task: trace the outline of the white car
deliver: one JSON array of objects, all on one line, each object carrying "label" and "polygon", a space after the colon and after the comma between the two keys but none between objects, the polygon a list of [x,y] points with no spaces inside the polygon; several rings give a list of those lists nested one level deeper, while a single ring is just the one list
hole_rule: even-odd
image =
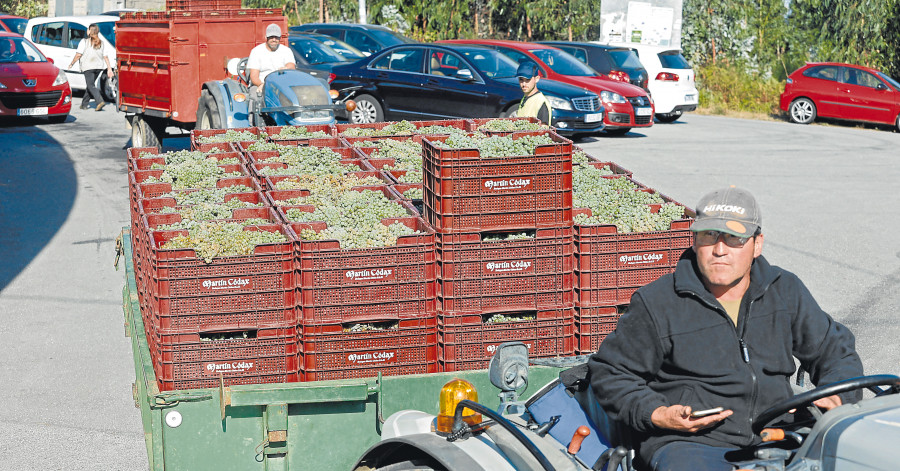
[{"label": "white car", "polygon": [[697,108],[699,95],[695,85],[695,75],[693,69],[682,54],[681,49],[664,46],[656,46],[628,43],[615,44],[630,47],[636,51],[641,62],[649,74],[648,88],[655,105],[655,116],[658,121],[668,123],[677,120],[684,112],[693,111]]},{"label": "white car", "polygon": [[[110,52],[110,64],[116,70],[115,35],[115,24],[120,18],[107,15],[88,16],[35,17],[29,20],[25,29],[24,36],[35,44],[44,55],[53,60],[54,64],[66,72],[72,90],[86,90],[85,78],[77,63],[71,69],[66,69],[74,57],[80,40],[87,36],[88,25],[96,23],[100,30],[101,38]],[[97,85],[106,101],[113,102],[117,101],[116,79],[109,80],[105,70],[98,78]]]}]

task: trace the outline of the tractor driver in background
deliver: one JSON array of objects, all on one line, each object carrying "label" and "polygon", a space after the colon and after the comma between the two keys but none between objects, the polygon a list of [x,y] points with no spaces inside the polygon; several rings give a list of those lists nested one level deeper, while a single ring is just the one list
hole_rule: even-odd
[{"label": "tractor driver in background", "polygon": [[251,51],[247,63],[251,83],[250,92],[251,97],[262,94],[262,88],[266,77],[269,73],[279,70],[296,68],[294,57],[289,47],[280,44],[282,32],[280,27],[274,23],[268,25],[266,29],[266,42],[255,47]]},{"label": "tractor driver in background", "polygon": [[519,66],[517,70],[517,75],[520,87],[524,94],[516,113],[516,117],[533,117],[539,120],[544,124],[549,125],[551,120],[552,112],[552,108],[548,100],[537,88],[537,84],[540,78],[538,67],[533,61],[524,61]]}]

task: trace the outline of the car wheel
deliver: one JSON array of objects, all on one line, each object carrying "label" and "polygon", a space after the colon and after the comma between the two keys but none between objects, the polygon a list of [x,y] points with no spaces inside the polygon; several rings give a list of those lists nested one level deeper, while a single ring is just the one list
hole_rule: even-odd
[{"label": "car wheel", "polygon": [[48,121],[55,124],[62,123],[66,121],[68,117],[68,114],[64,115],[60,115],[50,116],[48,117]]},{"label": "car wheel", "polygon": [[132,121],[132,147],[160,147],[160,137],[154,129],[142,115],[135,115]]},{"label": "car wheel", "polygon": [[657,120],[661,123],[671,123],[677,120],[682,116],[683,112],[679,111],[666,114],[656,114],[655,116]]},{"label": "car wheel", "polygon": [[518,110],[519,106],[518,104],[513,104],[508,108],[500,114],[500,118],[509,118],[513,117]]},{"label": "car wheel", "polygon": [[816,117],[816,107],[812,100],[805,98],[798,98],[792,102],[789,108],[790,120],[799,124],[808,124],[814,121]]},{"label": "car wheel", "polygon": [[353,124],[362,124],[380,122],[384,120],[384,115],[383,110],[377,99],[369,95],[360,95],[355,100],[356,104],[356,108],[351,112],[349,121]]},{"label": "car wheel", "polygon": [[198,106],[196,129],[204,130],[213,129],[222,129],[222,126],[219,114],[218,106],[214,98],[207,91],[201,94]]},{"label": "car wheel", "polygon": [[900,132],[900,115],[898,115],[898,116],[895,123],[895,127],[898,132]]},{"label": "car wheel", "polygon": [[607,135],[620,136],[627,134],[631,129],[632,128],[615,128],[611,129],[606,129],[605,132]]},{"label": "car wheel", "polygon": [[103,72],[100,77],[99,90],[104,101],[112,103],[117,103],[117,81],[114,75],[111,80],[108,76],[106,72]]}]

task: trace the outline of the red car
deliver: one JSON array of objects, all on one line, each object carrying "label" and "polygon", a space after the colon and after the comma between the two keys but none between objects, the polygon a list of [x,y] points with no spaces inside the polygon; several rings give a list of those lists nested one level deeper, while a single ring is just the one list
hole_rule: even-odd
[{"label": "red car", "polygon": [[24,35],[25,28],[28,21],[28,19],[23,17],[1,13],[0,14],[0,32],[5,31],[19,34],[20,35]]},{"label": "red car", "polygon": [[791,74],[787,79],[784,91],[780,98],[780,108],[789,113],[790,120],[796,123],[805,124],[811,123],[818,117],[889,124],[900,130],[900,83],[880,71],[863,66],[839,63],[809,63]]},{"label": "red car", "polygon": [[14,33],[0,32],[0,117],[15,117],[32,116],[47,117],[53,122],[62,122],[66,120],[71,108],[72,95],[66,74],[45,57],[36,46],[22,36]]},{"label": "red car", "polygon": [[604,115],[605,131],[609,134],[624,134],[636,127],[649,127],[653,125],[654,105],[646,90],[633,85],[612,80],[590,68],[571,55],[557,48],[542,44],[503,40],[450,40],[438,42],[478,44],[496,49],[516,62],[528,59],[537,64],[543,77],[577,86],[599,94],[606,111]]}]

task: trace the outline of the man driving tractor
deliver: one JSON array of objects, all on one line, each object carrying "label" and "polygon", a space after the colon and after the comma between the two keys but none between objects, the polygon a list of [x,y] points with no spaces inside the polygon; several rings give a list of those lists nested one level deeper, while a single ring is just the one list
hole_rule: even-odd
[{"label": "man driving tractor", "polygon": [[[822,310],[796,275],[768,263],[761,254],[763,246],[760,210],[754,197],[746,190],[730,187],[706,194],[697,205],[693,246],[682,255],[673,274],[666,275],[636,291],[618,325],[589,360],[592,387],[600,404],[612,417],[632,429],[639,447],[637,461],[652,470],[733,470],[733,463],[746,459],[736,450],[761,442],[751,430],[751,423],[760,413],[793,394],[789,379],[795,371],[795,357],[817,386],[863,375],[853,333]],[[825,411],[862,398],[860,390],[823,398],[814,403]]]}]

